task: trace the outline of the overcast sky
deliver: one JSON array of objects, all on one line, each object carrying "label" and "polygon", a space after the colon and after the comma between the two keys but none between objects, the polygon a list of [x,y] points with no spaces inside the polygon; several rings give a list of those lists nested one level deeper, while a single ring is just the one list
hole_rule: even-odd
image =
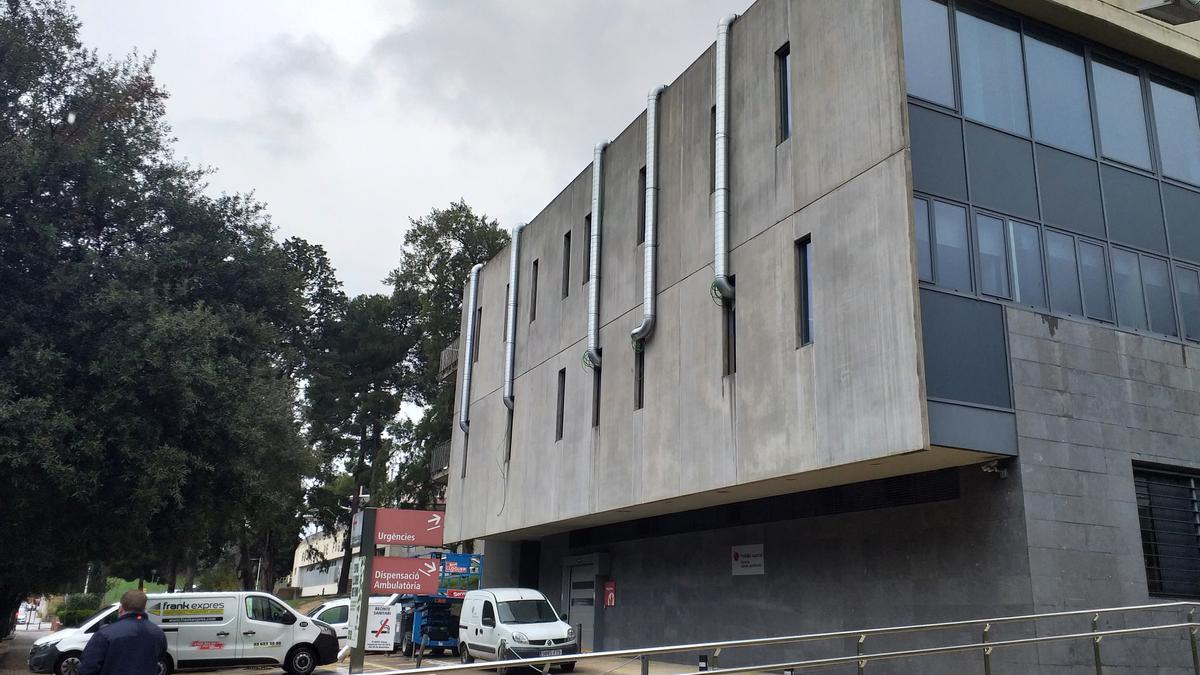
[{"label": "overcast sky", "polygon": [[267,205],[281,236],[297,235],[325,246],[349,293],[378,292],[395,264],[408,220],[460,197],[505,226],[534,217],[589,161],[596,141],[614,137],[643,110],[650,87],[671,81],[713,41],[720,17],[748,6],[751,0],[466,0],[314,2],[299,0],[75,0],[86,45],[118,57],[132,51],[157,55],[155,74],[171,95],[167,111],[181,158],[217,169],[210,182],[214,193],[254,191]]}]

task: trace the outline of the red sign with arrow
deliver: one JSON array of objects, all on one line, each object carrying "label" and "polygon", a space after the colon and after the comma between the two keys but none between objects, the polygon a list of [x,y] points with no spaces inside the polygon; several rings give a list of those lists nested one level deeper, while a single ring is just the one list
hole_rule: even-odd
[{"label": "red sign with arrow", "polygon": [[428,546],[439,547],[443,545],[443,531],[444,513],[439,511],[409,510],[401,509],[381,508],[376,510],[375,543],[382,545]]},{"label": "red sign with arrow", "polygon": [[425,595],[437,594],[439,589],[441,566],[441,561],[434,559],[387,557],[374,557],[369,592],[373,594],[389,594],[393,593]]}]

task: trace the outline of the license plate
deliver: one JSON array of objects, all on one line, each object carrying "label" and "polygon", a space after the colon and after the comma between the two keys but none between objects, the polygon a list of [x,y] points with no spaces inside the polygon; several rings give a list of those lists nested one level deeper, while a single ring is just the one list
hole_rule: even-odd
[{"label": "license plate", "polygon": [[542,656],[546,657],[555,656],[561,656],[564,652],[560,649],[554,649],[550,650],[542,650]]}]

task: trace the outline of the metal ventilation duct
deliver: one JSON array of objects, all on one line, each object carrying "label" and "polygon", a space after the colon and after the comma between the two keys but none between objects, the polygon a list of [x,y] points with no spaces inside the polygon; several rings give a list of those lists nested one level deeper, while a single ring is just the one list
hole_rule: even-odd
[{"label": "metal ventilation duct", "polygon": [[514,406],[514,382],[515,338],[519,274],[521,233],[527,224],[519,223],[512,229],[508,296],[506,300],[507,304],[505,335],[505,356],[503,394],[503,403],[508,409],[512,410]]},{"label": "metal ventilation duct", "polygon": [[590,245],[587,349],[585,356],[585,364],[593,368],[600,368],[601,360],[598,342],[599,320],[600,266],[600,252],[603,217],[602,211],[603,207],[602,191],[603,187],[603,158],[608,142],[604,140],[595,146],[592,170],[592,215]]},{"label": "metal ventilation duct", "polygon": [[1145,3],[1137,10],[1140,13],[1172,25],[1178,25],[1200,20],[1200,0],[1153,0]]},{"label": "metal ventilation duct", "polygon": [[470,415],[471,386],[473,371],[474,353],[477,329],[476,320],[478,301],[478,279],[484,264],[475,264],[470,271],[468,299],[467,328],[466,332],[465,349],[460,355],[460,359],[464,364],[459,420],[460,429],[465,433],[469,433]]},{"label": "metal ventilation duct", "polygon": [[631,332],[631,337],[635,343],[647,340],[653,331],[656,319],[656,256],[657,242],[656,238],[657,164],[657,123],[660,97],[666,85],[658,85],[648,94],[646,119],[644,225],[645,229],[644,242],[643,318],[640,325]]},{"label": "metal ventilation duct", "polygon": [[716,47],[714,80],[715,96],[714,163],[714,188],[713,201],[714,223],[714,275],[713,288],[725,302],[734,300],[734,288],[729,279],[728,263],[729,253],[728,240],[729,222],[728,128],[730,116],[728,107],[729,67],[728,41],[731,24],[738,18],[735,13],[723,18],[719,25]]}]

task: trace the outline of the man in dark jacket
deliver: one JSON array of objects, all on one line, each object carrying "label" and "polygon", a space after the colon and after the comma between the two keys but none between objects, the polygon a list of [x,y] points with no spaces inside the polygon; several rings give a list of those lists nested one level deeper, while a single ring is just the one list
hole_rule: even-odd
[{"label": "man in dark jacket", "polygon": [[122,595],[117,620],[99,630],[88,642],[77,670],[77,675],[157,675],[159,658],[166,654],[167,642],[163,631],[150,621],[146,613],[147,595],[139,590],[130,590]]}]

